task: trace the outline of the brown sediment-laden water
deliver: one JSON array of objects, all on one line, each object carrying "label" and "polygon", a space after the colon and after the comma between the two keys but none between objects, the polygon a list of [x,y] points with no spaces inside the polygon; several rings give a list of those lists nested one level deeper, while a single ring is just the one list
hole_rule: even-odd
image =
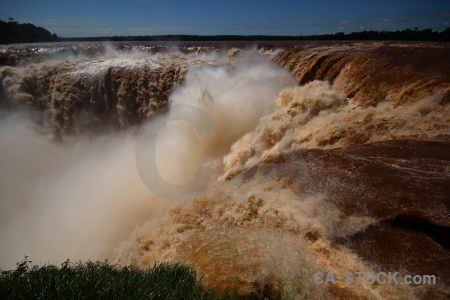
[{"label": "brown sediment-laden water", "polygon": [[[0,268],[10,268],[25,255],[41,262],[86,259],[119,258],[122,264],[145,268],[159,262],[180,262],[194,268],[204,284],[221,291],[234,286],[241,294],[252,293],[258,297],[296,299],[447,299],[450,295],[450,110],[450,45],[437,43],[354,42],[281,42],[276,44],[161,44],[128,43],[105,45],[96,43],[35,45],[17,45],[1,49],[0,122],[0,233],[1,247]],[[392,282],[358,280],[358,272],[365,274],[398,274]],[[419,279],[424,275],[435,276],[434,284],[401,284],[406,275]],[[148,169],[159,174],[166,183],[149,183],[143,172]],[[154,151],[146,161],[145,151],[152,147]]]}]

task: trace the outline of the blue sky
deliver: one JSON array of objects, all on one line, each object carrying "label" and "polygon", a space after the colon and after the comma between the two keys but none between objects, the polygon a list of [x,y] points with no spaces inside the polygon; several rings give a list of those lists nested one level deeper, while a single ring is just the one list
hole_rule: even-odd
[{"label": "blue sky", "polygon": [[0,0],[0,20],[7,21],[9,16],[22,23],[31,23],[41,26],[62,37],[176,34],[188,34],[211,35],[229,34],[296,35],[303,35],[370,30],[398,30],[417,27],[421,29],[429,28],[440,31],[450,26],[450,0],[348,0],[324,1],[264,0],[218,1],[196,0],[185,1],[177,0],[80,0],[76,1],[58,0]]}]

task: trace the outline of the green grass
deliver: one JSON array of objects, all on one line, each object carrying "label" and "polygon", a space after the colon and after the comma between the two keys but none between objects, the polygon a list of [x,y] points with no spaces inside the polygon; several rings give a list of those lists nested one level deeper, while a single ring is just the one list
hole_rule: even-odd
[{"label": "green grass", "polygon": [[138,270],[127,267],[120,267],[109,262],[84,262],[74,263],[67,261],[59,267],[52,265],[32,266],[25,256],[25,261],[17,264],[16,270],[10,271],[0,271],[0,299],[236,299],[240,298],[236,293],[217,295],[210,289],[204,287],[197,281],[195,271],[185,266],[178,264],[166,265],[160,264],[146,270]]}]

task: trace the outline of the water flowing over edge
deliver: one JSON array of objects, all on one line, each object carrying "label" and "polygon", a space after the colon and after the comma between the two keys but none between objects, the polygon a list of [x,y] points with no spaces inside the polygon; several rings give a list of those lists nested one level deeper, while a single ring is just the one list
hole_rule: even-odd
[{"label": "water flowing over edge", "polygon": [[[259,48],[259,56],[235,47],[228,50],[144,54],[135,51],[120,53],[113,49],[101,56],[65,58],[2,68],[2,105],[8,109],[18,106],[33,107],[35,121],[30,121],[28,116],[12,114],[2,119],[2,169],[10,174],[0,187],[5,193],[2,203],[2,239],[13,243],[4,253],[33,248],[49,259],[66,258],[69,252],[82,259],[112,256],[117,240],[126,239],[135,224],[143,224],[118,249],[123,261],[141,267],[149,266],[158,261],[180,261],[192,266],[219,290],[235,284],[241,292],[259,293],[269,296],[352,297],[382,298],[393,296],[426,298],[443,297],[448,293],[448,270],[442,270],[442,262],[449,261],[448,246],[440,236],[448,233],[449,211],[448,103],[450,98],[449,69],[445,67],[447,47],[440,45],[365,43],[346,43],[337,45],[304,45],[283,50]],[[183,103],[199,107],[211,116],[217,126],[213,134],[198,137],[185,125],[174,123],[157,137],[162,147],[156,159],[162,174],[174,181],[189,181],[198,165],[205,165],[211,173],[193,186],[210,187],[185,202],[174,204],[148,191],[139,179],[133,160],[136,130],[153,126],[174,105]],[[439,272],[440,285],[431,287],[347,285],[320,286],[311,281],[315,272],[382,271],[387,269],[404,273]],[[422,246],[433,260],[423,256],[420,247],[400,248],[395,255],[390,253],[405,241]],[[17,236],[28,236],[31,223],[34,231],[28,241]],[[406,257],[423,264],[404,263]],[[289,71],[292,75],[269,61],[267,57]],[[51,141],[45,131],[60,144]]]}]

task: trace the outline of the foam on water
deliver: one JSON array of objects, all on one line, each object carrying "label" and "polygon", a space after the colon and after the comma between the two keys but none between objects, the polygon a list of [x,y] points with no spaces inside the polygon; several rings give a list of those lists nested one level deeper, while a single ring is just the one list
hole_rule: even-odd
[{"label": "foam on water", "polygon": [[[265,297],[328,299],[332,298],[405,299],[449,295],[445,277],[434,290],[427,287],[396,285],[345,284],[319,285],[313,281],[316,271],[342,276],[346,273],[392,271],[380,268],[383,262],[364,255],[368,247],[360,237],[367,233],[376,236],[381,230],[398,233],[400,237],[416,236],[437,257],[448,258],[448,251],[438,237],[419,236],[422,232],[382,226],[394,218],[407,217],[443,227],[449,225],[448,194],[448,159],[443,149],[448,149],[449,95],[448,70],[430,62],[432,70],[415,60],[410,63],[390,58],[412,49],[394,44],[385,49],[383,43],[356,43],[317,47],[310,45],[284,51],[272,48],[250,51],[234,48],[221,52],[192,47],[189,54],[176,51],[152,53],[133,50],[137,45],[120,50],[104,48],[100,54],[75,56],[0,68],[1,81],[0,150],[0,216],[0,268],[11,268],[27,254],[35,262],[61,262],[65,260],[119,258],[120,263],[145,269],[157,262],[179,262],[193,267],[203,282],[219,291],[235,286],[239,292]],[[187,185],[177,202],[147,188],[140,169],[148,166],[147,161],[136,158],[140,147],[155,145],[156,168],[162,179],[174,185]],[[194,108],[208,115],[208,122],[188,124]],[[397,72],[378,74],[373,72],[376,63]],[[436,57],[445,52],[436,45]],[[379,247],[375,238],[367,242]],[[426,192],[427,204],[420,200]]]}]

